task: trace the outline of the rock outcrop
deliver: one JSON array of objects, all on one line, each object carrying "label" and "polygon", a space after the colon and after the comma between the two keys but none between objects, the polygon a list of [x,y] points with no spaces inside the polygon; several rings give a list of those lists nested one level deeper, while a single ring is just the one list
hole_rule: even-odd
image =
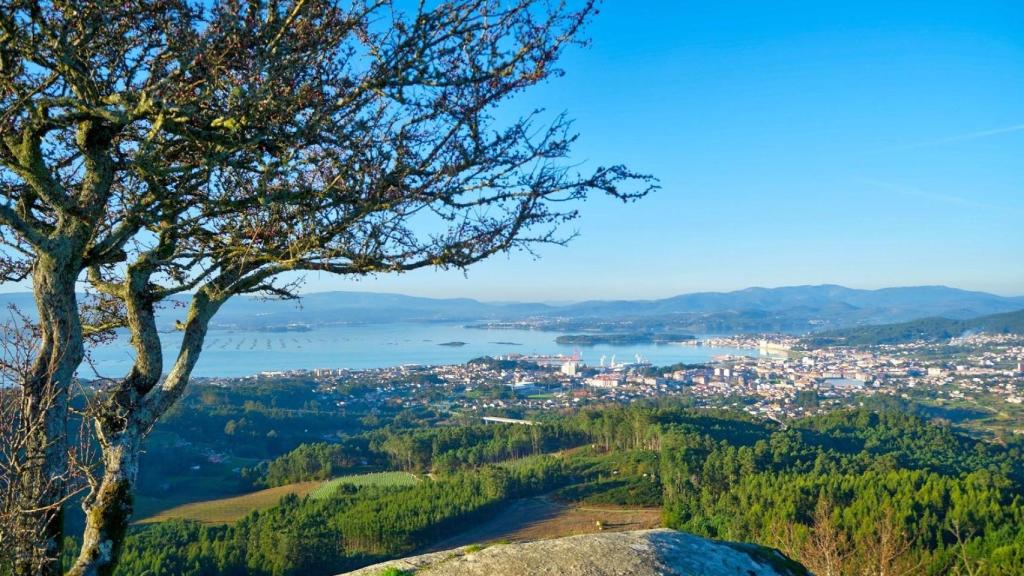
[{"label": "rock outcrop", "polygon": [[419,576],[735,576],[811,576],[805,568],[775,550],[754,545],[710,540],[688,534],[665,529],[628,532],[602,533],[566,537],[558,539],[514,544],[495,544],[482,548],[471,546],[390,561],[351,572],[347,576],[373,576],[405,574]]}]

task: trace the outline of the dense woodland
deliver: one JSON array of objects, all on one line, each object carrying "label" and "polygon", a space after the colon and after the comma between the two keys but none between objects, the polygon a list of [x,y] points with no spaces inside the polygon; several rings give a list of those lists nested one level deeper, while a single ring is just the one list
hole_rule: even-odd
[{"label": "dense woodland", "polygon": [[343,487],[324,499],[286,497],[277,508],[255,513],[228,527],[174,521],[135,530],[129,539],[118,574],[330,574],[414,551],[496,511],[510,499],[547,492],[562,500],[662,507],[666,526],[716,538],[754,542],[779,548],[820,575],[929,574],[1011,575],[1024,573],[1024,444],[998,445],[975,440],[949,427],[904,412],[855,410],[808,418],[784,426],[738,413],[702,410],[667,403],[587,410],[535,426],[496,425],[444,426],[416,430],[390,426],[351,434],[337,442],[308,443],[250,472],[256,485],[279,485],[299,480],[318,479],[372,467],[434,473],[412,487]]},{"label": "dense woodland", "polygon": [[717,538],[755,541],[780,548],[818,574],[1019,574],[1024,572],[1024,503],[1021,490],[1024,473],[1021,445],[995,446],[975,441],[903,413],[853,411],[806,419],[789,428],[765,435],[756,424],[736,424],[738,431],[721,437],[667,431],[661,454],[665,522],[671,527]]}]

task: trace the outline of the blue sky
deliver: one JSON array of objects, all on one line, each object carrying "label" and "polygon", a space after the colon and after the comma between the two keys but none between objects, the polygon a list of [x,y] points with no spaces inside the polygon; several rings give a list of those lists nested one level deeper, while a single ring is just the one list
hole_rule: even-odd
[{"label": "blue sky", "polygon": [[573,158],[588,163],[623,163],[660,177],[663,190],[637,204],[625,207],[605,199],[589,200],[577,225],[581,236],[567,248],[543,249],[539,261],[523,254],[496,258],[462,274],[429,271],[357,281],[310,275],[308,290],[356,289],[495,299],[649,298],[693,291],[833,282],[863,288],[903,285],[942,284],[1006,294],[1024,294],[1024,4],[1018,2],[765,2],[608,0],[590,29],[591,47],[572,51],[563,61],[567,74],[524,96],[515,106],[569,112],[582,136]]},{"label": "blue sky", "polygon": [[662,190],[630,207],[604,198],[588,200],[576,225],[580,236],[566,248],[543,248],[537,260],[526,254],[502,255],[463,273],[427,271],[357,280],[320,275],[307,275],[306,290],[354,289],[440,296],[559,301],[592,298],[653,298],[694,291],[834,282],[855,287],[942,284],[1006,294],[1024,294],[1024,5],[1016,1],[765,1],[607,0],[589,29],[592,46],[569,51],[562,64],[567,73],[519,98],[503,114],[540,107],[571,115],[581,136],[572,160],[590,165],[620,163],[661,178]]}]

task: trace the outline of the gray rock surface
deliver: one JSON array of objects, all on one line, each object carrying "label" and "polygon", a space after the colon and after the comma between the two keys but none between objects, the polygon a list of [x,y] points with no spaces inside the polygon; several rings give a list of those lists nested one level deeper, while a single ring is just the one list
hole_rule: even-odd
[{"label": "gray rock surface", "polygon": [[754,545],[710,540],[666,529],[603,533],[565,537],[558,539],[515,544],[496,544],[481,549],[466,547],[390,561],[350,572],[348,576],[372,576],[402,574],[421,576],[672,576],[809,576],[809,572],[777,551]]}]

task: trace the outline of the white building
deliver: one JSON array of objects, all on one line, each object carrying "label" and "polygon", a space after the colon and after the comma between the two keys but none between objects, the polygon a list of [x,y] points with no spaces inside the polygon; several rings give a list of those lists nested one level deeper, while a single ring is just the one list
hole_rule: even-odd
[{"label": "white building", "polygon": [[614,388],[620,386],[623,382],[621,374],[613,373],[603,373],[586,380],[586,384],[593,387],[604,388]]},{"label": "white building", "polygon": [[560,370],[562,374],[573,377],[578,376],[582,366],[581,362],[575,360],[571,360],[566,362],[562,365]]}]

